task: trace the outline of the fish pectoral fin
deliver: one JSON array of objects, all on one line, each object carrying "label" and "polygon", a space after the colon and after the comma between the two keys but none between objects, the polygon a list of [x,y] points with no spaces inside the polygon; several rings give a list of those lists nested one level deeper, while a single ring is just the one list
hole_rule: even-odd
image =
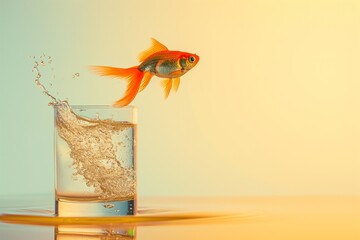
[{"label": "fish pectoral fin", "polygon": [[165,79],[161,81],[162,85],[164,89],[164,98],[166,99],[168,96],[172,87],[172,79],[168,78],[170,79]]},{"label": "fish pectoral fin", "polygon": [[151,40],[152,42],[150,47],[146,50],[145,50],[139,54],[138,59],[141,63],[142,62],[148,58],[151,55],[157,52],[168,50],[168,48],[156,40],[157,39],[151,38]]},{"label": "fish pectoral fin", "polygon": [[139,87],[139,92],[143,91],[146,88],[150,81],[152,77],[152,74],[149,72],[145,72],[143,79],[141,82],[140,89]]},{"label": "fish pectoral fin", "polygon": [[173,89],[172,87],[173,91],[177,92],[177,91],[179,87],[180,82],[180,78],[176,78],[172,79],[173,83],[172,81]]}]

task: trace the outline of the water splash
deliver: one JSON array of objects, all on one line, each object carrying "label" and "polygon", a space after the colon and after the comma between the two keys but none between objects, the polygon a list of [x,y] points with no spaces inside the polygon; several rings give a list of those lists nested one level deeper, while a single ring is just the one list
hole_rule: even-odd
[{"label": "water splash", "polygon": [[[133,149],[135,130],[136,126],[128,122],[113,121],[108,119],[101,120],[97,118],[93,119],[89,119],[75,114],[69,106],[56,105],[56,124],[58,136],[68,144],[64,145],[57,145],[58,150],[62,152],[70,152],[69,157],[73,160],[72,167],[75,169],[74,176],[83,176],[78,181],[84,181],[88,188],[80,190],[86,192],[91,191],[97,195],[99,200],[124,200],[133,199],[135,195],[136,185],[135,171],[132,166],[126,166],[125,162],[132,162],[134,158]],[[70,199],[68,194],[58,189],[58,195],[63,199]],[[63,165],[60,158],[57,164]],[[66,165],[67,157],[62,160]],[[106,209],[112,205],[104,205]],[[119,148],[118,142],[123,143]],[[77,196],[79,200],[83,196]]]},{"label": "water splash", "polygon": [[[129,160],[121,158],[132,157],[131,154],[125,157],[118,154],[120,152],[132,152],[134,137],[135,125],[127,122],[112,121],[111,119],[101,120],[97,113],[95,120],[80,116],[75,113],[67,100],[62,100],[55,97],[50,93],[41,81],[42,75],[40,69],[52,64],[52,58],[43,54],[39,58],[33,57],[35,61],[32,71],[36,73],[35,83],[40,89],[50,100],[48,105],[54,107],[56,111],[56,128],[58,137],[65,141],[67,149],[73,162],[71,168],[75,169],[74,178],[85,182],[87,186],[93,189],[99,200],[128,199],[134,199],[136,188],[136,179],[135,170],[131,167],[125,166],[124,162]],[[111,204],[104,204],[104,208],[111,208]],[[74,76],[81,76],[77,72]],[[116,144],[119,142],[123,144]]]},{"label": "water splash", "polygon": [[60,103],[61,101],[53,96],[46,88],[41,82],[40,80],[42,76],[39,67],[43,66],[42,67],[46,66],[46,64],[51,64],[52,62],[52,58],[49,56],[46,61],[41,58],[45,57],[45,54],[43,54],[38,61],[34,55],[33,59],[35,60],[34,65],[32,71],[35,72],[36,76],[35,80],[34,80],[36,85],[40,88],[43,93],[51,99],[51,103],[48,104],[50,105],[54,105],[52,104]]}]

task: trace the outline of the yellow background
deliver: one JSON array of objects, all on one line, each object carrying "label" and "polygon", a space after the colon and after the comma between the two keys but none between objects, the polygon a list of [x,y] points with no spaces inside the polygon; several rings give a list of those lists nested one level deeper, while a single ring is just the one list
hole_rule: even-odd
[{"label": "yellow background", "polygon": [[[149,46],[152,36],[171,49],[197,53],[200,57],[200,63],[182,78],[179,90],[164,101],[159,79],[154,78],[145,91],[139,94],[132,104],[139,107],[139,136],[138,174],[140,195],[253,195],[360,194],[360,45],[360,2],[355,0],[271,1],[168,1],[153,0],[149,1],[1,1],[0,16],[1,37],[0,72],[1,91],[0,130],[0,195],[26,193],[53,192],[53,122],[52,109],[47,106],[48,100],[34,84],[33,61],[29,56],[38,56],[44,53],[52,56],[55,78],[44,81],[54,94],[75,104],[110,104],[122,96],[126,84],[120,81],[96,76],[87,70],[87,65],[106,65],[124,67],[137,65],[136,55]],[[76,73],[81,73],[78,78],[71,77]]]}]

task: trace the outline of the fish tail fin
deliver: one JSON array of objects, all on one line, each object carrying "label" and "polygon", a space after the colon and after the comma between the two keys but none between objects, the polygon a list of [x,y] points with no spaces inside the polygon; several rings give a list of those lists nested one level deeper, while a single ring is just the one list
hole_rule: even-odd
[{"label": "fish tail fin", "polygon": [[134,73],[134,69],[138,67],[126,68],[120,68],[105,66],[90,66],[90,69],[96,73],[101,76],[111,76],[128,80]]},{"label": "fish tail fin", "polygon": [[130,73],[130,71],[133,72],[129,75],[127,88],[125,93],[124,97],[116,101],[113,105],[115,107],[119,107],[119,108],[127,105],[131,102],[132,102],[135,97],[139,91],[140,85],[144,76],[144,72],[141,71],[136,67],[128,69]]},{"label": "fish tail fin", "polygon": [[129,68],[119,68],[103,66],[92,66],[91,69],[97,73],[102,76],[111,76],[124,79],[127,80],[127,88],[124,97],[116,101],[113,105],[115,107],[123,107],[127,105],[134,99],[138,92],[140,87],[140,85],[144,76],[144,72],[140,71],[137,66]]}]

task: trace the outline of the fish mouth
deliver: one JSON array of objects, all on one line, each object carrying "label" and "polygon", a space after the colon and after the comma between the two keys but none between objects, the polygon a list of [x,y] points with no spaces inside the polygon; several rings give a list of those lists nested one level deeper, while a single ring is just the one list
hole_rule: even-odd
[{"label": "fish mouth", "polygon": [[197,54],[194,54],[196,61],[195,60],[196,63],[199,62],[200,58]]}]

